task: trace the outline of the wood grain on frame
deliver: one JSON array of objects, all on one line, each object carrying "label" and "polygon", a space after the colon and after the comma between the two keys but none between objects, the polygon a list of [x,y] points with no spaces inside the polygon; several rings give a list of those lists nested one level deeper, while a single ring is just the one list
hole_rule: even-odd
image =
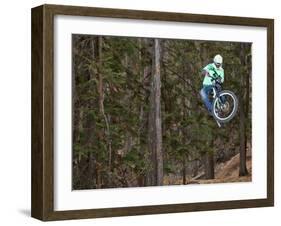
[{"label": "wood grain on frame", "polygon": [[[32,217],[45,221],[50,220],[57,220],[91,218],[134,215],[167,213],[193,211],[226,209],[273,206],[274,202],[274,102],[274,70],[274,21],[271,19],[202,15],[196,14],[174,13],[130,10],[98,8],[52,5],[43,5],[32,9],[32,117],[32,192],[31,209]],[[267,27],[267,121],[267,199],[262,199],[196,203],[188,203],[165,205],[97,209],[83,210],[59,211],[54,211],[54,186],[53,131],[54,119],[53,115],[54,107],[53,101],[54,89],[53,78],[54,74],[53,69],[53,37],[54,33],[53,29],[54,15],[91,16],[99,17],[122,18],[148,20],[185,22],[216,24]]]}]

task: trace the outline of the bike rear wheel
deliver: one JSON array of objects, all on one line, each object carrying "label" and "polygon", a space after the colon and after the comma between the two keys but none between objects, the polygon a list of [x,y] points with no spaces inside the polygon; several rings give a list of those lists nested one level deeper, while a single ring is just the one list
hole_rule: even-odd
[{"label": "bike rear wheel", "polygon": [[213,116],[218,122],[223,123],[229,122],[236,114],[238,109],[238,100],[236,96],[233,92],[228,90],[223,90],[225,91],[220,92],[219,97],[216,98],[213,103],[213,107],[212,112]]}]

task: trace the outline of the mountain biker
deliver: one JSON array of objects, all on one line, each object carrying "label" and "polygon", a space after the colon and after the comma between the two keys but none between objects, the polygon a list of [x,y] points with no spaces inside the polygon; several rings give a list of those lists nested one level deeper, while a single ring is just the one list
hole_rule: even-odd
[{"label": "mountain biker", "polygon": [[222,84],[224,81],[224,69],[222,68],[223,58],[221,55],[217,54],[213,59],[213,63],[211,63],[205,66],[202,71],[202,75],[204,75],[203,86],[201,90],[200,89],[200,94],[203,101],[210,114],[211,114],[212,110],[212,101],[210,101],[209,96],[209,95],[212,90],[214,85],[214,81],[213,78],[220,78]]}]

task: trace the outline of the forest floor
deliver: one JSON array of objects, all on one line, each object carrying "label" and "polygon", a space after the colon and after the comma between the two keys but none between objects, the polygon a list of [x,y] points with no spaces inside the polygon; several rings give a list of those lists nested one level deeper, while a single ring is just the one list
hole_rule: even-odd
[{"label": "forest floor", "polygon": [[246,159],[247,159],[246,164],[247,165],[248,175],[239,177],[240,154],[238,154],[234,156],[228,161],[223,163],[221,163],[216,166],[215,175],[215,179],[208,180],[204,180],[202,179],[193,181],[189,181],[189,183],[195,182],[196,183],[204,184],[211,183],[215,183],[236,182],[248,182],[252,180],[252,160],[251,156],[248,155]]},{"label": "forest floor", "polygon": [[[202,176],[199,177],[201,179],[195,179],[199,176],[192,178],[187,179],[186,184],[203,184],[218,183],[239,182],[248,182],[252,181],[252,160],[251,151],[247,152],[246,160],[246,164],[248,172],[248,175],[244,176],[239,176],[240,155],[239,153],[230,158],[229,160],[224,162],[218,163],[215,164],[215,179],[202,179],[203,175],[201,171]],[[178,184],[182,184],[182,177],[180,176],[177,178],[165,177],[164,179],[164,183],[165,185]]]}]

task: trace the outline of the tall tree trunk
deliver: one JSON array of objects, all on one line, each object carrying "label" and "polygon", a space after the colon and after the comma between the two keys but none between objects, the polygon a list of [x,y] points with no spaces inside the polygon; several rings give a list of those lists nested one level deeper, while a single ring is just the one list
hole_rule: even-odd
[{"label": "tall tree trunk", "polygon": [[156,151],[156,166],[157,172],[156,177],[157,185],[163,185],[163,163],[162,142],[162,136],[161,115],[161,88],[160,67],[160,51],[161,53],[160,41],[159,39],[155,39],[155,73],[154,77],[155,89],[155,126],[156,148],[155,153]]},{"label": "tall tree trunk", "polygon": [[[141,38],[138,38],[138,49],[139,47],[138,55],[138,59],[139,69],[138,67],[139,75],[139,80],[141,84],[142,88],[144,87],[144,77],[145,79],[144,69],[142,65],[142,56],[141,52],[142,44]],[[139,120],[138,137],[138,153],[142,154],[141,153],[141,141],[143,122],[144,113],[143,108],[143,104],[140,104],[139,109]],[[141,88],[140,93],[140,94],[142,98],[145,94],[143,88],[142,90]]]},{"label": "tall tree trunk", "polygon": [[100,163],[96,162],[95,172],[96,174],[96,187],[97,189],[101,188],[102,183],[101,178],[101,168],[102,168]]},{"label": "tall tree trunk", "polygon": [[98,39],[98,82],[99,103],[99,109],[100,113],[104,119],[106,126],[106,133],[105,131],[106,136],[108,152],[108,167],[110,172],[111,172],[112,164],[112,149],[109,124],[109,116],[106,116],[104,108],[104,95],[103,80],[103,76],[101,71],[102,65],[102,44],[103,46],[102,36],[99,36]]},{"label": "tall tree trunk", "polygon": [[[80,141],[81,138],[80,135],[82,133],[83,129],[83,108],[81,107],[77,107],[76,115],[77,119],[74,121],[76,121],[76,125],[74,125],[74,129],[75,133],[73,131],[73,144],[81,144]],[[73,169],[72,174],[73,180],[72,178],[73,184],[72,182],[73,189],[77,189],[75,187],[75,182],[80,180],[81,174],[80,170],[81,166],[81,164],[80,166],[82,154],[79,150],[78,155],[74,153],[74,148],[73,150]]]},{"label": "tall tree trunk", "polygon": [[240,143],[240,163],[239,172],[239,176],[244,176],[248,174],[246,166],[246,147],[245,130],[245,118],[244,107],[243,98],[240,98],[240,121],[239,125]]},{"label": "tall tree trunk", "polygon": [[[74,118],[73,123],[73,134],[72,132],[73,140],[73,144],[81,144],[80,141],[80,134],[82,133],[83,129],[83,105],[79,103],[78,98],[79,96],[78,91],[76,86],[73,86],[73,114]],[[73,149],[73,161],[72,166],[73,168],[72,173],[73,181],[72,185],[73,189],[77,189],[75,187],[75,182],[80,180],[80,171],[81,165],[80,167],[81,156],[82,156],[81,152],[75,153],[74,147]],[[77,42],[79,42],[76,36],[73,36],[72,45],[73,56],[72,57],[73,62],[72,69],[72,73],[75,81],[78,76],[78,75],[77,71],[78,67],[75,61],[77,60],[75,58],[76,56],[73,50],[74,49]]]},{"label": "tall tree trunk", "polygon": [[[252,140],[251,139],[251,133],[249,133],[251,130],[251,117],[250,100],[251,102],[250,97],[251,77],[252,71],[251,73],[252,67],[251,69],[252,65],[251,59],[250,57],[250,62],[248,57],[249,56],[245,57],[246,79],[246,108],[245,112],[246,126],[245,141],[246,139],[246,157],[248,152],[250,156],[251,154],[250,155],[251,149],[251,145],[248,146],[248,141]],[[251,50],[248,45],[247,52],[247,53],[251,51]]]},{"label": "tall tree trunk", "polygon": [[214,158],[213,153],[211,153],[207,152],[204,157],[205,159],[205,179],[213,179],[215,178],[214,171]]},{"label": "tall tree trunk", "polygon": [[153,101],[154,97],[153,86],[153,79],[151,82],[150,92],[150,96],[149,98],[150,106],[148,116],[148,152],[147,165],[147,169],[145,181],[146,186],[156,185],[155,176],[154,172],[156,171],[154,162],[156,161],[155,152],[155,140],[154,122],[155,120],[153,112],[155,107]]},{"label": "tall tree trunk", "polygon": [[[138,50],[139,48],[138,55],[138,61],[139,67],[138,65],[139,76],[139,80],[141,84],[140,94],[141,96],[141,103],[139,106],[139,118],[138,139],[138,152],[141,157],[142,155],[143,161],[147,161],[146,156],[146,150],[143,143],[144,143],[142,137],[144,136],[146,128],[147,123],[146,122],[144,107],[143,100],[144,100],[146,95],[147,95],[145,90],[146,87],[145,82],[148,76],[148,71],[149,67],[148,66],[143,64],[143,62],[142,49],[145,43],[143,43],[142,38],[138,38]],[[141,187],[145,186],[145,173],[143,169],[141,169],[141,173],[138,176],[138,186]]]},{"label": "tall tree trunk", "polygon": [[[248,174],[247,168],[246,165],[246,148],[247,144],[246,131],[245,108],[244,96],[245,92],[248,100],[248,87],[245,87],[245,78],[248,79],[248,75],[242,75],[241,78],[242,91],[240,93],[240,102],[239,100],[240,106],[240,122],[239,126],[240,142],[240,159],[239,176],[244,176]],[[240,59],[242,64],[245,68],[246,61],[245,63],[245,47],[243,43],[241,44]]]},{"label": "tall tree trunk", "polygon": [[186,157],[184,154],[182,162],[182,170],[183,184],[185,185],[187,183],[186,172]]},{"label": "tall tree trunk", "polygon": [[150,101],[149,124],[149,147],[151,154],[151,158],[152,166],[150,170],[148,176],[150,180],[151,185],[163,185],[163,164],[162,141],[162,137],[161,114],[161,101],[160,103],[161,95],[161,89],[160,66],[160,43],[159,39],[155,39],[154,42],[154,61],[153,59],[154,65],[154,70],[152,76],[151,84]]},{"label": "tall tree trunk", "polygon": [[[90,188],[95,188],[96,186],[96,169],[95,171],[96,165],[96,156],[92,149],[94,145],[95,121],[89,112],[91,110],[92,104],[89,100],[87,103],[87,107],[88,111],[87,110],[84,118],[83,114],[84,114],[82,109],[80,109],[79,117],[81,117],[81,119],[85,118],[85,126],[84,131],[85,129],[86,142],[88,149],[91,150],[88,154],[87,159],[88,166],[87,171],[87,187]],[[97,60],[98,56],[96,45],[97,41],[96,39],[92,38],[91,41],[92,61],[93,61]],[[93,79],[96,75],[94,71],[90,71],[88,79],[90,80]],[[79,130],[83,128],[83,121],[82,121],[79,126]]]}]

